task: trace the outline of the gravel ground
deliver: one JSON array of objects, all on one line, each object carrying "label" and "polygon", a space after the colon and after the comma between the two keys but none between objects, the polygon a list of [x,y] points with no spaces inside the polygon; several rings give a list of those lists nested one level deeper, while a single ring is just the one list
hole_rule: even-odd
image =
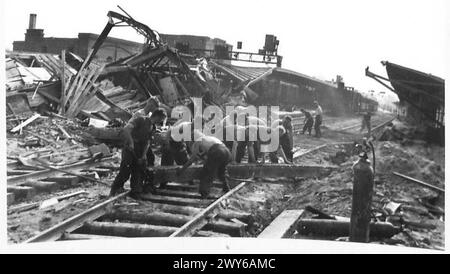
[{"label": "gravel ground", "polygon": [[[439,147],[429,146],[419,143],[400,144],[395,142],[376,142],[377,168],[374,207],[381,208],[388,202],[393,201],[409,206],[409,210],[404,210],[400,212],[409,219],[436,225],[436,229],[432,230],[405,228],[405,232],[379,242],[383,244],[394,244],[398,245],[440,249],[444,246],[444,225],[442,217],[424,213],[428,209],[422,204],[422,200],[437,196],[431,191],[406,182],[392,175],[392,170],[443,187],[444,177],[444,151]],[[352,174],[351,167],[357,156],[350,156],[336,164],[335,157],[336,153],[350,148],[340,145],[332,145],[299,158],[296,163],[306,165],[310,164],[339,165],[339,169],[325,178],[316,178],[296,181],[281,178],[275,183],[262,180],[248,185],[227,201],[228,208],[252,213],[255,218],[255,225],[247,236],[255,237],[285,209],[301,209],[308,205],[315,207],[333,215],[349,217],[352,191]],[[21,213],[8,215],[8,243],[21,242],[46,229],[102,201],[109,191],[108,187],[85,182],[77,187],[51,194],[37,196],[31,201],[25,202],[41,201],[48,198],[85,189],[88,193],[67,200],[45,210],[36,209]],[[359,140],[363,137],[356,128],[353,134],[333,131],[338,128],[347,126],[359,118],[334,119],[326,123],[322,138],[296,134],[294,141],[296,151],[303,152],[320,145]],[[106,182],[112,182],[114,173],[107,178],[101,179]],[[443,207],[443,202],[439,201],[437,205]],[[302,238],[297,234],[292,238]]]}]

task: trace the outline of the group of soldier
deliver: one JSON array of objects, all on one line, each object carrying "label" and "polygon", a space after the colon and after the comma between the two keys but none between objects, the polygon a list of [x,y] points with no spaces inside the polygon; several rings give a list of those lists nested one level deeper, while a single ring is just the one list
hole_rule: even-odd
[{"label": "group of soldier", "polygon": [[[273,121],[269,124],[262,119],[237,111],[233,111],[212,128],[212,132],[222,129],[225,137],[226,132],[233,132],[235,137],[231,140],[217,138],[215,134],[207,135],[202,131],[195,129],[192,121],[179,121],[164,131],[168,108],[155,98],[150,98],[143,110],[135,113],[125,126],[122,134],[124,143],[119,173],[116,177],[111,187],[110,196],[114,196],[125,191],[123,187],[127,180],[130,179],[130,197],[140,200],[142,193],[154,192],[157,188],[153,183],[153,173],[149,172],[149,168],[155,165],[155,156],[151,148],[152,140],[156,135],[160,136],[161,152],[161,166],[177,165],[182,167],[177,170],[177,175],[182,176],[183,172],[191,165],[199,161],[204,162],[200,178],[199,192],[202,198],[207,198],[210,193],[212,183],[215,178],[222,182],[223,191],[229,191],[230,187],[228,183],[226,168],[229,163],[241,163],[247,151],[248,163],[265,163],[267,157],[271,163],[279,163],[279,154],[285,163],[293,163],[293,137],[292,118],[289,116]],[[262,140],[260,135],[261,131],[270,136],[277,136],[278,148],[274,150],[272,146],[272,140]],[[191,132],[189,140],[178,140],[173,133],[181,134],[186,128]],[[252,131],[256,133],[256,139],[249,138]],[[165,188],[167,183],[159,183],[158,188]],[[278,131],[278,135],[270,135],[274,131]]]},{"label": "group of soldier", "polygon": [[309,112],[301,108],[301,112],[305,115],[304,126],[301,134],[305,134],[305,132],[308,132],[310,136],[312,131],[313,126],[314,124],[315,136],[316,137],[320,138],[322,136],[320,127],[322,124],[323,119],[322,121],[323,112],[321,107],[317,101],[315,101],[314,104],[316,108],[315,111],[315,119],[314,119],[312,114]]}]

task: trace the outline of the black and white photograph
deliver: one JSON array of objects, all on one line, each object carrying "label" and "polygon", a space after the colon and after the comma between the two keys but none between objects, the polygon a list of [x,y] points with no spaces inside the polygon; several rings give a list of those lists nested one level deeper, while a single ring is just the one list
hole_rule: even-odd
[{"label": "black and white photograph", "polygon": [[[6,252],[50,252],[53,245],[70,253],[92,252],[86,245],[115,252],[133,251],[128,243],[146,243],[139,252],[158,245],[173,252],[207,251],[287,253],[445,253],[445,83],[449,68],[450,4],[443,0],[315,1],[217,0],[167,1],[108,0],[89,1],[4,0],[0,12],[2,55],[0,62],[4,104],[1,154],[6,163],[1,174]],[[268,267],[272,261],[266,260],[261,266]]]}]

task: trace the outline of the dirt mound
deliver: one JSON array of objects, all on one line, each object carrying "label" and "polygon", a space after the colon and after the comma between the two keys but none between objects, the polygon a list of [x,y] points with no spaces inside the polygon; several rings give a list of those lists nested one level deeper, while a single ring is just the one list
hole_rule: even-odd
[{"label": "dirt mound", "polygon": [[[427,148],[420,144],[404,145],[394,142],[380,142],[376,144],[376,151],[377,163],[376,172],[379,173],[390,174],[393,172],[398,172],[429,183],[440,186],[444,186],[444,180],[443,151],[441,155],[437,155],[439,148],[431,146]],[[432,159],[427,159],[429,158],[426,156],[433,157]],[[434,160],[434,156],[439,156]]]}]

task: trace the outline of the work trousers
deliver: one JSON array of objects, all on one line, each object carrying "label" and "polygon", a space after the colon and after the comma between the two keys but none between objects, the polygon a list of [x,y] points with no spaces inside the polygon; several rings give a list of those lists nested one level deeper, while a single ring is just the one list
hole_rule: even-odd
[{"label": "work trousers", "polygon": [[286,133],[280,137],[280,144],[283,151],[286,156],[286,157],[291,163],[293,160],[293,149],[290,142],[289,135]]},{"label": "work trousers", "polygon": [[322,123],[322,117],[321,115],[317,115],[316,114],[314,127],[315,131],[315,135],[316,137],[320,137],[322,136],[320,127]]},{"label": "work trousers", "polygon": [[229,186],[226,177],[227,170],[225,169],[231,160],[231,153],[225,145],[221,144],[215,144],[209,149],[207,153],[207,157],[206,161],[203,166],[200,181],[199,191],[202,197],[207,197],[210,192],[211,187],[214,179],[216,175],[223,185],[223,190],[228,192]]},{"label": "work trousers", "polygon": [[[176,164],[177,165],[184,165],[188,160],[188,156],[186,144],[183,142],[176,142],[172,141],[167,144],[164,144],[161,149],[162,156],[161,159],[161,166],[170,166],[174,165],[175,162]],[[167,182],[168,181],[164,181],[160,183],[160,188],[162,188],[166,186]]]},{"label": "work trousers", "polygon": [[[249,151],[249,147],[252,146],[253,146],[255,160],[255,162],[257,157],[256,150],[254,142],[246,141],[238,141],[238,143],[236,151],[236,159],[235,159],[237,163],[241,163],[243,157],[244,157],[246,149]],[[251,163],[253,162],[250,156],[250,154],[248,154],[248,162]]]},{"label": "work trousers", "polygon": [[304,134],[307,130],[310,136],[311,134],[312,128],[314,123],[314,119],[312,118],[311,118],[307,120],[303,128],[302,134]]},{"label": "work trousers", "polygon": [[363,118],[362,125],[360,131],[361,133],[366,127],[368,131],[368,135],[372,134],[371,133],[371,123],[369,119],[369,121],[364,119]]},{"label": "work trousers", "polygon": [[[129,178],[130,180],[131,193],[141,193],[143,190],[143,183],[145,176],[144,169],[147,167],[140,166],[138,163],[138,159],[134,156],[140,157],[142,152],[144,148],[142,145],[135,145],[134,154],[127,148],[122,149],[120,169],[118,174],[115,179],[112,185],[112,189],[116,190],[124,186],[125,183]],[[154,166],[155,157],[150,147],[147,153],[147,166]]]},{"label": "work trousers", "polygon": [[184,165],[188,160],[188,155],[186,145],[182,142],[171,142],[168,144],[163,145],[161,150],[162,154],[161,163],[162,166],[169,166],[174,165],[175,162],[178,165]]}]

